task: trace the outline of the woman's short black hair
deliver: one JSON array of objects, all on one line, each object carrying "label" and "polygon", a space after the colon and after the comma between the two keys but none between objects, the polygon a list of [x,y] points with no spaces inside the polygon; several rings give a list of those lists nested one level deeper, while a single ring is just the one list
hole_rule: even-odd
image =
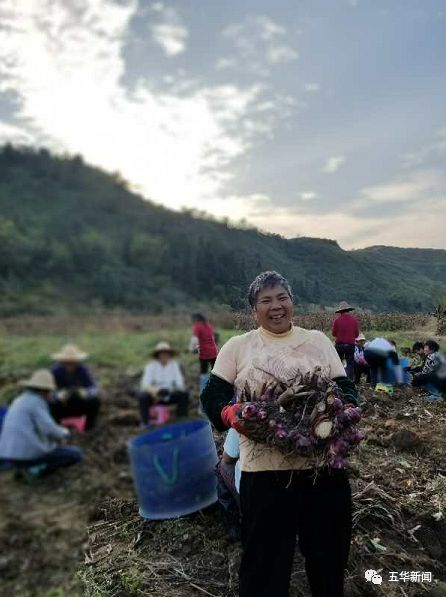
[{"label": "woman's short black hair", "polygon": [[248,301],[251,307],[254,308],[257,302],[257,298],[259,293],[266,288],[271,288],[277,286],[282,286],[292,300],[293,300],[292,290],[288,281],[282,275],[275,271],[266,271],[261,273],[254,279],[249,288],[248,293]]},{"label": "woman's short black hair", "polygon": [[207,321],[203,314],[199,313],[193,313],[191,316],[193,322],[202,322],[206,323]]},{"label": "woman's short black hair", "polygon": [[424,344],[424,346],[426,346],[433,352],[438,352],[440,347],[438,343],[436,341],[432,340],[427,340]]},{"label": "woman's short black hair", "polygon": [[421,342],[418,341],[414,343],[412,347],[412,352],[417,352],[415,351],[421,350],[424,348],[424,344]]}]

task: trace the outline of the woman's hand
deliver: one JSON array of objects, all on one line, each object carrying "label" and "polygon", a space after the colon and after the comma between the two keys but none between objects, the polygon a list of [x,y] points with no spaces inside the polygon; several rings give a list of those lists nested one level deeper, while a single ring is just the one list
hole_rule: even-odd
[{"label": "woman's hand", "polygon": [[245,434],[243,423],[238,416],[238,412],[239,413],[243,407],[241,403],[237,403],[235,404],[231,404],[224,407],[221,412],[221,418],[223,422],[227,427],[231,427],[235,429],[239,433]]}]

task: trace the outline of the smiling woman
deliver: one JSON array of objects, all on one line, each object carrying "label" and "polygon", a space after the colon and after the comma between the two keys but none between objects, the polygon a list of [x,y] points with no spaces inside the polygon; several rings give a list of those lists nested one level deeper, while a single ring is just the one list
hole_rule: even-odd
[{"label": "smiling woman", "polygon": [[291,324],[293,313],[293,297],[290,286],[285,278],[278,273],[269,271],[261,274],[256,278],[249,288],[248,297],[249,302],[254,311],[256,319],[259,325],[265,329],[274,333],[282,333],[291,329]]},{"label": "smiling woman", "polygon": [[[343,578],[350,545],[351,525],[351,497],[346,471],[317,466],[313,458],[296,455],[284,455],[275,448],[251,440],[239,415],[242,408],[241,397],[246,389],[253,400],[262,394],[262,388],[273,380],[281,383],[319,368],[322,375],[334,380],[343,392],[345,401],[357,402],[355,386],[345,375],[345,371],[333,345],[322,332],[300,328],[292,324],[293,310],[292,291],[286,279],[276,272],[268,271],[258,275],[249,288],[248,300],[259,327],[243,335],[231,338],[221,349],[207,385],[200,397],[205,411],[216,428],[221,431],[231,427],[240,433],[240,448],[242,532],[243,553],[240,571],[240,597],[287,597],[297,534],[300,548],[306,560],[306,568],[312,593],[316,597],[341,597],[343,593]],[[232,402],[235,393],[238,401]]]}]

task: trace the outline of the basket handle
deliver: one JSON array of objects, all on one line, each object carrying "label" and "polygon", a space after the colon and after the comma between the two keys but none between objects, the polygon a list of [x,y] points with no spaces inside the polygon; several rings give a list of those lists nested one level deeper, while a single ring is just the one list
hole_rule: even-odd
[{"label": "basket handle", "polygon": [[161,463],[158,455],[153,456],[153,463],[158,473],[163,480],[167,485],[174,485],[178,481],[179,471],[178,462],[179,464],[179,449],[175,447],[173,451],[172,468],[171,475],[168,474],[164,469]]}]

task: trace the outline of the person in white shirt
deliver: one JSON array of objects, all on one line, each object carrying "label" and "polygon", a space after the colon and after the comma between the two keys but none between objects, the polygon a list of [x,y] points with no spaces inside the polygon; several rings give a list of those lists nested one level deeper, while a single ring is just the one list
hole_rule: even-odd
[{"label": "person in white shirt", "polygon": [[150,407],[156,404],[177,404],[177,416],[183,417],[188,415],[189,398],[189,394],[186,388],[184,379],[178,362],[173,357],[177,354],[167,342],[159,342],[156,346],[152,354],[153,358],[146,367],[141,382],[140,391],[138,395],[141,420],[144,425],[147,425],[149,421],[149,411]]}]

